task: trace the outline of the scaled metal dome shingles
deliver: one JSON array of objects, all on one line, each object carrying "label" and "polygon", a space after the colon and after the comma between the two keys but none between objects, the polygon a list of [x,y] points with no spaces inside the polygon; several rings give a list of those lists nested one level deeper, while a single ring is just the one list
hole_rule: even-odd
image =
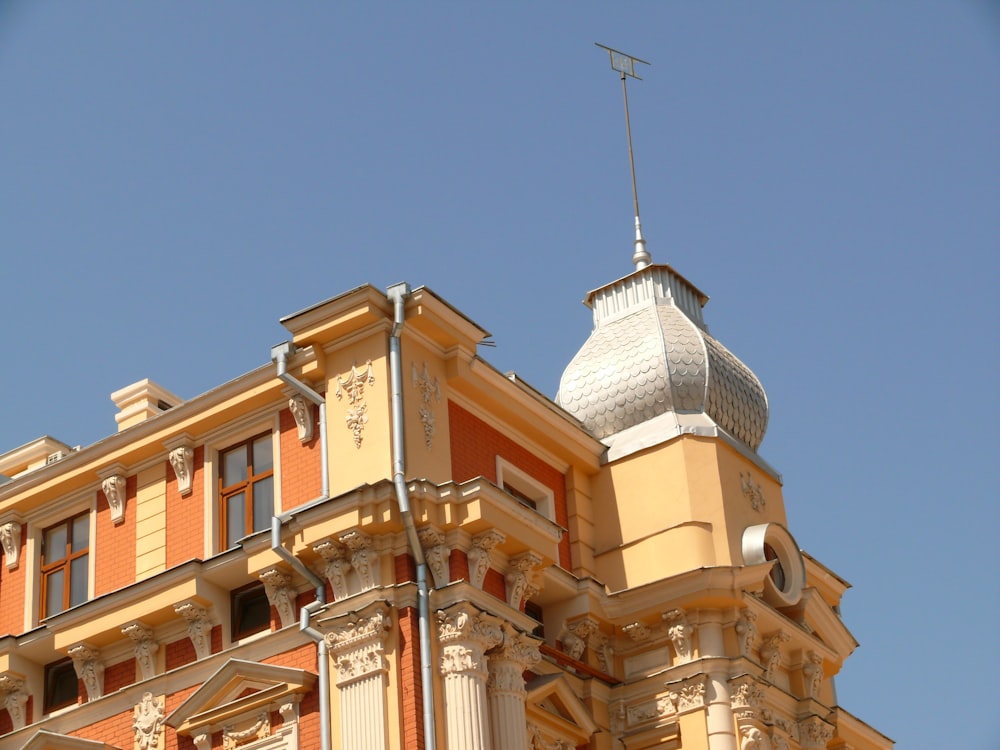
[{"label": "scaled metal dome shingles", "polygon": [[691,319],[700,320],[699,292],[666,266],[651,266],[594,293],[595,329],[563,373],[556,401],[602,439],[670,411],[678,413],[704,413],[728,433],[756,451],[766,431],[768,410],[764,389],[749,368]]}]

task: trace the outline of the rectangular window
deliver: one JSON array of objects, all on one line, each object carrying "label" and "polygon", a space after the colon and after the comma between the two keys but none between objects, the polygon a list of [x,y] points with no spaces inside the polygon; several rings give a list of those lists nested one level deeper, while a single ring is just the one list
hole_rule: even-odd
[{"label": "rectangular window", "polygon": [[59,708],[74,704],[78,701],[79,683],[72,660],[66,659],[46,665],[44,673],[44,702],[43,712],[48,713]]},{"label": "rectangular window", "polygon": [[242,538],[250,534],[268,528],[274,511],[274,490],[272,440],[271,433],[256,437],[220,452],[220,502],[221,540],[223,549],[231,548]]},{"label": "rectangular window", "polygon": [[251,634],[270,628],[270,605],[263,584],[252,584],[232,592],[231,597],[231,636],[234,641]]},{"label": "rectangular window", "polygon": [[41,589],[42,619],[49,617],[86,601],[88,596],[89,542],[90,519],[89,512],[85,512],[42,531]]}]

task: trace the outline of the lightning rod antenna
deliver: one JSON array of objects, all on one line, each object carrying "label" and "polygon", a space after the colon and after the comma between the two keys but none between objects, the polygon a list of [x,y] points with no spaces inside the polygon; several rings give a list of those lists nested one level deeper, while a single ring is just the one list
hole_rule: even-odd
[{"label": "lightning rod antenna", "polygon": [[645,61],[595,42],[598,47],[609,51],[611,67],[620,73],[624,102],[629,161],[631,173],[633,200],[635,221],[635,232],[634,251],[631,259],[638,271],[651,264],[651,256],[646,250],[641,228],[639,206],[637,195],[636,179],[631,134],[626,81],[627,76],[642,80],[635,72],[635,63],[651,64]]}]

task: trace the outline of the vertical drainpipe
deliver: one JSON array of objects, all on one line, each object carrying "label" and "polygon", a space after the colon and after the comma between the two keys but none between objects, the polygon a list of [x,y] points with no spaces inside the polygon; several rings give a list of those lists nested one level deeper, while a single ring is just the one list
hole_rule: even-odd
[{"label": "vertical drainpipe", "polygon": [[389,341],[389,355],[391,390],[392,445],[393,486],[409,545],[415,559],[418,594],[419,649],[422,695],[424,735],[424,747],[433,750],[437,747],[436,740],[430,627],[429,592],[426,561],[413,520],[405,479],[405,443],[403,429],[402,370],[400,336],[405,322],[405,303],[411,292],[409,285],[404,282],[387,288],[387,297],[393,303],[394,311],[393,324]]},{"label": "vertical drainpipe", "polygon": [[[332,750],[331,738],[332,724],[330,714],[330,677],[328,648],[323,634],[310,626],[311,615],[326,604],[325,582],[282,545],[282,519],[274,515],[271,522],[271,544],[273,551],[315,587],[316,599],[300,609],[300,631],[318,643],[318,651],[320,730],[321,750]],[[297,347],[291,342],[285,342],[272,348],[271,355],[277,366],[277,376],[319,407],[319,417],[321,464],[321,499],[329,498],[329,466],[327,450],[327,427],[325,398],[304,383],[287,373],[288,360],[296,353]]]}]

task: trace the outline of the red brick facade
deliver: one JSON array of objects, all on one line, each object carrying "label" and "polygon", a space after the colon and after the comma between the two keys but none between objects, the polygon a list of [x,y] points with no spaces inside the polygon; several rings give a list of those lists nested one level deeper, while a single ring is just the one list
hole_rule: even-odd
[{"label": "red brick facade", "polygon": [[297,426],[290,410],[286,408],[279,413],[279,431],[282,510],[288,510],[313,500],[319,496],[321,488],[321,461],[318,420],[318,409],[313,407],[312,411],[314,419],[312,440],[304,444],[299,440]]},{"label": "red brick facade", "polygon": [[183,497],[179,491],[176,476],[168,460],[166,472],[166,566],[170,568],[192,559],[202,559],[204,555],[204,530],[206,525],[204,495],[204,446],[194,448],[191,492]]},{"label": "red brick facade", "polygon": [[94,555],[95,567],[94,595],[98,596],[111,592],[135,582],[136,570],[136,513],[135,509],[137,485],[137,476],[128,476],[126,483],[125,517],[122,522],[115,524],[111,519],[111,509],[103,490],[97,491],[96,535],[91,541],[90,552]]}]

